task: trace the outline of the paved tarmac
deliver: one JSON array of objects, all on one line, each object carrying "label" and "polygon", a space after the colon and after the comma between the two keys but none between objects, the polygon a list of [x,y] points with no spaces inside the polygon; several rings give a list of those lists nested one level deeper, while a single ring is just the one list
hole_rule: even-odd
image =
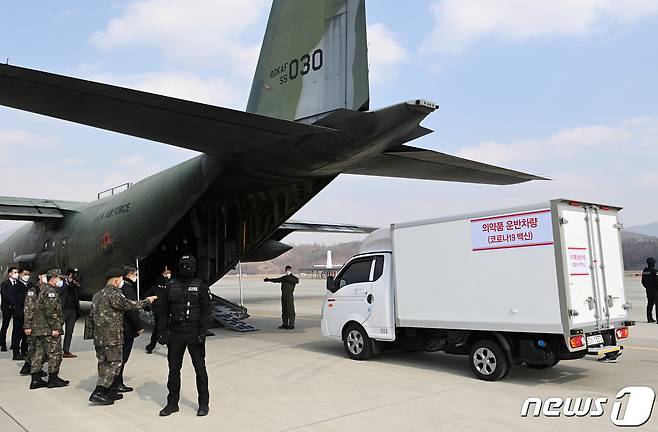
[{"label": "paved tarmac", "polygon": [[[628,280],[627,289],[633,306],[632,318],[638,320],[618,364],[604,364],[589,358],[563,362],[549,370],[536,371],[523,366],[514,368],[507,380],[491,383],[474,379],[465,358],[438,353],[408,352],[389,353],[367,362],[353,361],[347,358],[340,343],[321,337],[319,326],[320,305],[324,294],[323,280],[303,280],[296,291],[298,318],[296,329],[291,331],[278,330],[280,309],[278,285],[262,283],[258,277],[244,280],[244,299],[251,315],[249,321],[261,330],[253,333],[240,334],[220,329],[207,341],[207,365],[210,378],[211,412],[207,418],[197,418],[195,380],[189,357],[185,359],[180,412],[165,419],[157,416],[166,399],[166,348],[159,346],[153,355],[145,354],[146,335],[139,338],[125,372],[126,382],[136,390],[111,407],[90,406],[87,399],[96,382],[96,360],[91,342],[82,340],[83,320],[78,322],[72,348],[80,357],[64,360],[60,375],[73,381],[68,388],[28,390],[29,378],[17,375],[21,363],[11,361],[8,353],[0,353],[0,432],[155,431],[467,431],[535,430],[540,431],[593,431],[620,430],[610,422],[611,405],[619,389],[633,385],[648,385],[658,392],[658,325],[643,323],[644,291],[637,280]],[[520,412],[523,401],[530,397],[605,397],[609,399],[604,416],[596,418],[521,418]],[[213,288],[220,295],[235,300],[239,298],[236,278],[226,278]],[[658,431],[658,412],[639,431]]]}]

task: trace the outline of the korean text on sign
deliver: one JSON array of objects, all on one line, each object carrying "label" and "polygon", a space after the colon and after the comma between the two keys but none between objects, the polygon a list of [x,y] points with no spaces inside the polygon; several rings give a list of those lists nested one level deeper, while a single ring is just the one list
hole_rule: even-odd
[{"label": "korean text on sign", "polygon": [[572,247],[568,247],[568,258],[569,272],[570,276],[589,276],[590,272],[589,254],[587,248]]},{"label": "korean text on sign", "polygon": [[553,244],[551,215],[550,210],[542,210],[530,212],[486,218],[475,219],[471,220],[472,242],[474,251],[522,247],[548,245]]}]

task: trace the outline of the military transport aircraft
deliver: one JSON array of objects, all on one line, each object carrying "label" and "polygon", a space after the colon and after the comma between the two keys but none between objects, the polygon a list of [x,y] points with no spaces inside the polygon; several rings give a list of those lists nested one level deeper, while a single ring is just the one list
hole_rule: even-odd
[{"label": "military transport aircraft", "polygon": [[291,248],[280,241],[290,232],[300,229],[323,229],[331,231],[331,227],[287,221],[290,217],[341,173],[489,184],[513,184],[541,178],[404,144],[431,132],[419,123],[438,106],[420,98],[378,110],[370,110],[364,0],[274,0],[251,90],[246,112],[233,110],[9,65],[0,65],[0,101],[2,105],[201,152],[199,156],[151,176],[118,193],[89,203],[8,197],[0,197],[0,219],[31,221],[0,243],[0,265],[4,272],[10,262],[26,264],[37,269],[76,266],[85,279],[85,298],[104,285],[103,276],[105,269],[139,259],[142,280],[153,279],[166,263],[170,265],[183,253],[192,253],[198,257],[200,275],[213,283],[242,261],[271,259]]}]

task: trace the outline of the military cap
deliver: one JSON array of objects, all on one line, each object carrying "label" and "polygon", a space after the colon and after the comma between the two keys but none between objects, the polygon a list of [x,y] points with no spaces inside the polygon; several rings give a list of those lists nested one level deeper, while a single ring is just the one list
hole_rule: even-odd
[{"label": "military cap", "polygon": [[106,279],[110,279],[123,276],[123,270],[120,268],[112,268],[108,269],[105,275]]},{"label": "military cap", "polygon": [[47,280],[49,280],[54,277],[58,277],[61,278],[62,276],[61,269],[51,269],[46,272],[47,277]]}]

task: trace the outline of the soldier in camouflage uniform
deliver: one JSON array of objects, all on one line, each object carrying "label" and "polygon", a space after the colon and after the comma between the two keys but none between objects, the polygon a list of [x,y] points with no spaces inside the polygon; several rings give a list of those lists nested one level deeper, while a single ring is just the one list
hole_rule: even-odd
[{"label": "soldier in camouflage uniform", "polygon": [[[61,341],[61,335],[63,324],[61,305],[57,288],[62,284],[61,272],[57,269],[47,271],[47,284],[41,289],[36,301],[33,317],[31,319],[31,327],[25,334],[34,337],[34,349],[31,367],[32,381],[30,385],[30,390],[46,386],[50,388],[61,387],[68,385],[69,381],[61,379],[58,375],[63,356]],[[41,379],[41,373],[44,363],[44,357],[47,357],[49,377],[47,383]]]},{"label": "soldier in camouflage uniform", "polygon": [[[26,298],[24,308],[24,326],[27,339],[28,352],[23,366],[20,372],[20,375],[31,375],[31,360],[34,354],[34,350],[35,346],[34,341],[34,336],[31,335],[35,311],[36,311],[36,301],[41,289],[47,284],[47,276],[46,272],[43,272],[38,275],[38,284],[32,284],[26,294]],[[45,372],[41,371],[39,375],[44,376]]]},{"label": "soldier in camouflage uniform", "polygon": [[107,283],[105,287],[93,295],[90,316],[92,321],[94,342],[98,363],[98,380],[97,385],[90,397],[90,401],[105,405],[113,404],[115,400],[121,399],[123,395],[110,391],[110,387],[120,370],[122,363],[123,335],[123,315],[125,311],[142,309],[148,304],[153,302],[158,296],[151,296],[141,301],[128,300],[121,291],[123,270],[116,268],[108,271],[106,275]]}]

